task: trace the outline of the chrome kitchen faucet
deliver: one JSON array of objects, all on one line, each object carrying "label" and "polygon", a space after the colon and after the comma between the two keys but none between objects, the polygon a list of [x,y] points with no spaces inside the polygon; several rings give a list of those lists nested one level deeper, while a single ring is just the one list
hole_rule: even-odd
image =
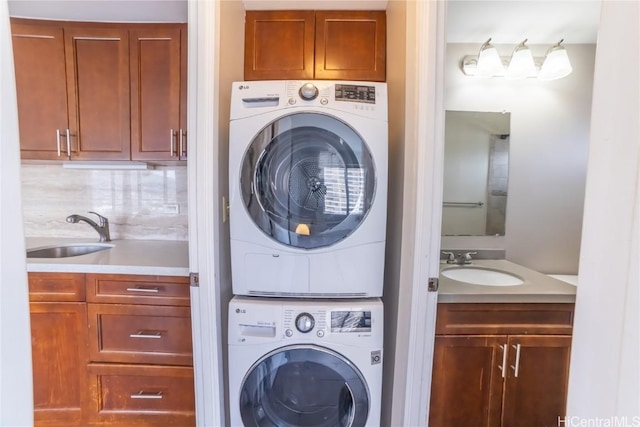
[{"label": "chrome kitchen faucet", "polygon": [[88,212],[94,214],[98,217],[98,223],[84,216],[75,214],[70,215],[66,218],[66,222],[71,223],[77,223],[83,221],[88,224],[98,232],[100,238],[100,242],[107,242],[111,241],[110,236],[109,227],[109,223],[107,218],[95,212],[90,211],[92,212]]}]

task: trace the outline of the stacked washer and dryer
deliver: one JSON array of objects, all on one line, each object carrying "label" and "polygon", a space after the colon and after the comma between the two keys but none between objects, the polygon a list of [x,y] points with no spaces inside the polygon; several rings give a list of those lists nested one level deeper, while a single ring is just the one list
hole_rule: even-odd
[{"label": "stacked washer and dryer", "polygon": [[386,83],[322,81],[255,81],[232,83],[229,154],[230,192],[230,225],[233,298],[229,306],[229,332],[228,336],[230,420],[232,426],[293,427],[376,426],[380,425],[383,343],[383,310],[382,299],[386,222],[388,141],[387,96]]}]

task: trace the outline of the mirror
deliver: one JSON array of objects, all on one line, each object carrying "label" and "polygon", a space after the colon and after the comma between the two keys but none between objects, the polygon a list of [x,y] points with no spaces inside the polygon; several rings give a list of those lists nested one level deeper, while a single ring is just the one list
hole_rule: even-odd
[{"label": "mirror", "polygon": [[508,188],[509,156],[510,113],[463,111],[446,111],[445,120],[445,139],[442,236],[504,236],[506,215]]}]

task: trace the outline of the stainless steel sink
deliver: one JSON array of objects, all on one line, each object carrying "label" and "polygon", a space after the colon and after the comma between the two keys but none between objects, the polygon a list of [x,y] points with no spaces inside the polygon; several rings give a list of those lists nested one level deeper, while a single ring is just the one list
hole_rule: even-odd
[{"label": "stainless steel sink", "polygon": [[106,250],[112,248],[114,245],[104,244],[98,244],[84,243],[82,244],[72,244],[38,248],[27,250],[26,254],[27,258],[62,258],[78,256]]}]

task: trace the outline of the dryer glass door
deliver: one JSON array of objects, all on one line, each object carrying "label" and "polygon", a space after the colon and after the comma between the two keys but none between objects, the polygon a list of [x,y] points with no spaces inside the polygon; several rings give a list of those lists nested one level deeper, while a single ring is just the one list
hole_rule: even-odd
[{"label": "dryer glass door", "polygon": [[308,345],[298,345],[285,347],[271,352],[254,364],[244,379],[240,393],[240,412],[245,427],[361,427],[365,425],[369,410],[369,392],[363,376],[349,361],[339,354],[323,347]]},{"label": "dryer glass door", "polygon": [[375,190],[375,174],[373,158],[363,138],[344,122],[332,116],[316,113],[299,113],[285,116],[269,124],[254,138],[243,159],[241,174],[241,183],[243,202],[252,219],[261,230],[273,239],[288,246],[306,249],[318,248],[332,245],[349,236],[363,221],[373,202]]}]

